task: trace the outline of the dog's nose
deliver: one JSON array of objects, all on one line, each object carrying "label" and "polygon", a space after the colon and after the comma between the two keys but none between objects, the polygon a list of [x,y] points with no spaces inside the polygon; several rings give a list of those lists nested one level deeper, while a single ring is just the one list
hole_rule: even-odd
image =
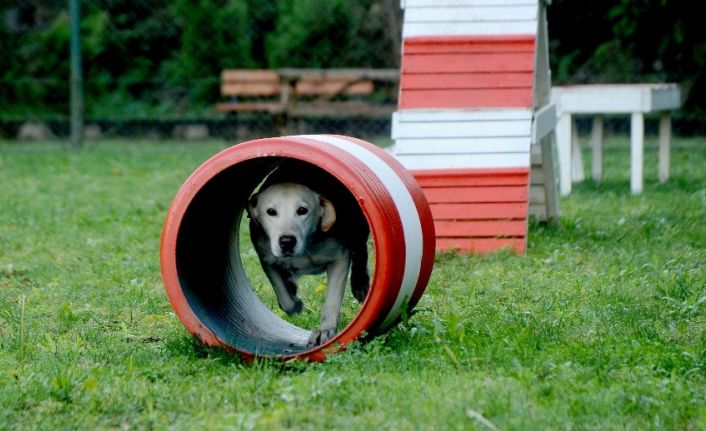
[{"label": "dog's nose", "polygon": [[279,243],[281,250],[285,253],[289,253],[293,252],[297,241],[295,237],[291,235],[284,235],[279,238]]}]

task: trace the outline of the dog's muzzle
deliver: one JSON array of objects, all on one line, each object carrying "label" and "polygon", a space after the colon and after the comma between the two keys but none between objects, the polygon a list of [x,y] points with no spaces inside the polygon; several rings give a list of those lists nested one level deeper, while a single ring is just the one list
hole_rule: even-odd
[{"label": "dog's muzzle", "polygon": [[279,243],[280,249],[283,255],[293,255],[297,242],[296,237],[291,235],[282,235],[279,239]]}]

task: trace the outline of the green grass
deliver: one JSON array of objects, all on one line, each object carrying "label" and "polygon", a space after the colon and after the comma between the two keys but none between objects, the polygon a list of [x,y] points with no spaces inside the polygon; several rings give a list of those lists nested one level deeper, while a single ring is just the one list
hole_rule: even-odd
[{"label": "green grass", "polygon": [[443,429],[702,429],[706,427],[706,138],[674,140],[671,181],[657,184],[654,139],[647,143],[645,193],[630,196],[628,141],[616,138],[607,143],[605,182],[579,184],[570,197],[561,200],[562,219],[558,227],[531,225],[528,255],[498,253],[487,257],[447,254],[438,256],[431,282],[412,320],[367,344],[358,344],[320,364],[290,363],[263,360],[250,364],[192,341],[170,307],[161,284],[158,259],[159,236],[166,209],[184,179],[208,157],[226,145],[220,141],[194,145],[146,142],[92,144],[80,151],[69,151],[56,144],[0,144],[0,429]]}]

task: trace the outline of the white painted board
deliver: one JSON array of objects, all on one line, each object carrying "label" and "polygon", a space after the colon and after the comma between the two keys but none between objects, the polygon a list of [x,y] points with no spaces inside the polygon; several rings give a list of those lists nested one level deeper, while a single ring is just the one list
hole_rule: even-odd
[{"label": "white painted board", "polygon": [[441,169],[488,168],[505,168],[520,167],[529,168],[530,164],[530,158],[529,151],[524,153],[505,153],[446,155],[400,155],[396,157],[405,167],[411,170],[418,169]]},{"label": "white painted board", "polygon": [[397,139],[395,149],[395,155],[447,154],[449,155],[458,154],[501,153],[524,153],[528,151],[530,147],[530,140],[528,136],[521,137],[447,138]]}]

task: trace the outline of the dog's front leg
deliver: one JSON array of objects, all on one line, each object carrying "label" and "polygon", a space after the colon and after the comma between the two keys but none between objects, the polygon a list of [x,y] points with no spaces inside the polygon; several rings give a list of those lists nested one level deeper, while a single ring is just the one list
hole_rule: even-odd
[{"label": "dog's front leg", "polygon": [[263,263],[263,269],[274,289],[280,308],[289,315],[300,313],[303,309],[303,303],[296,295],[296,286],[292,287],[288,287],[288,283],[293,283],[288,277],[286,280],[281,271],[269,264]]},{"label": "dog's front leg", "polygon": [[340,316],[340,311],[350,266],[350,257],[348,254],[336,260],[328,266],[327,274],[328,278],[327,295],[321,314],[319,329],[313,331],[308,341],[309,346],[319,345],[329,340],[336,334]]}]

